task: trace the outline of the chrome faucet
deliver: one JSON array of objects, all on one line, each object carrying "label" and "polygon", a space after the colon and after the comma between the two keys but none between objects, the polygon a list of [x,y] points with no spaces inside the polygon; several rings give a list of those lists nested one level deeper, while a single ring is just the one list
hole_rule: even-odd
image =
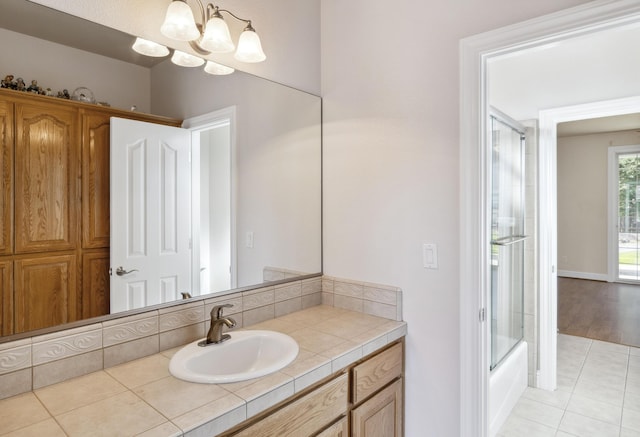
[{"label": "chrome faucet", "polygon": [[219,344],[231,338],[230,334],[223,334],[223,325],[233,329],[236,325],[236,321],[230,317],[223,317],[223,309],[233,307],[232,303],[231,304],[215,305],[211,311],[211,320],[210,327],[205,340],[199,341],[198,346],[207,346],[211,344]]}]

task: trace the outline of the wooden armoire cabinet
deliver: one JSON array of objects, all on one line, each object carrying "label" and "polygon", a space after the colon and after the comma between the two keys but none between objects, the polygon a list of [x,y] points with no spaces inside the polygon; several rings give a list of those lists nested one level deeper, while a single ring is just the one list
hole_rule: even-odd
[{"label": "wooden armoire cabinet", "polygon": [[81,319],[107,314],[109,310],[109,233],[110,173],[109,154],[110,117],[118,117],[178,126],[182,123],[178,120],[101,107],[77,102],[2,89],[0,93],[0,278],[1,293],[0,306],[0,332],[5,335],[44,328]]}]

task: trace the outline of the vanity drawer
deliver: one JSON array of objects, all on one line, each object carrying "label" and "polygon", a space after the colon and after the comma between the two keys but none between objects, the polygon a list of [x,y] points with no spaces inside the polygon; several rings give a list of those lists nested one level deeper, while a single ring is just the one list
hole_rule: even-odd
[{"label": "vanity drawer", "polygon": [[353,371],[354,391],[354,397],[353,402],[357,403],[365,399],[396,378],[402,375],[403,365],[403,356],[402,343],[398,343],[390,348],[354,367]]},{"label": "vanity drawer", "polygon": [[307,436],[312,435],[340,416],[346,413],[348,401],[348,374],[344,374],[325,384],[294,402],[279,409],[258,422],[233,435],[235,437],[264,437]]}]

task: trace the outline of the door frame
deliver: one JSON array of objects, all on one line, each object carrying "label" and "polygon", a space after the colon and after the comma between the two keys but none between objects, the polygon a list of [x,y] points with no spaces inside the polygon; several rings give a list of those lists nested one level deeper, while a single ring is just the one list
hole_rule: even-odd
[{"label": "door frame", "polygon": [[[547,220],[539,220],[539,265],[552,267],[539,270],[539,308],[540,312],[539,353],[540,367],[538,377],[538,387],[549,390],[556,389],[557,337],[557,180],[557,127],[558,123],[634,113],[640,112],[640,97],[630,97],[545,110],[539,112],[539,213],[541,218],[546,216]],[[609,266],[607,276],[611,283],[612,271]],[[610,229],[612,217],[608,216],[608,226]]]},{"label": "door frame", "polygon": [[[487,307],[489,286],[488,259],[488,161],[486,120],[488,115],[487,80],[487,62],[491,58],[633,23],[640,23],[640,3],[634,0],[600,0],[481,34],[462,39],[460,43],[460,216],[460,431],[461,436],[488,436],[488,388],[489,376]],[[554,255],[554,241],[540,229],[540,250],[553,256],[540,259],[540,272],[545,271],[547,283],[556,269],[556,264],[549,264]],[[555,207],[548,205],[539,212],[539,224],[553,222],[552,211]],[[548,167],[539,171],[539,179],[553,184]],[[551,332],[549,324],[543,327],[541,318],[541,331],[548,338],[555,338],[555,331]],[[554,309],[552,301],[546,301],[544,310],[551,313]],[[541,151],[539,159],[549,159]],[[541,128],[540,135],[550,135]],[[555,378],[555,366],[552,372]]]},{"label": "door frame", "polygon": [[608,180],[607,201],[608,221],[607,225],[608,229],[607,236],[608,234],[608,270],[607,274],[608,278],[608,282],[627,282],[637,284],[637,281],[631,280],[621,280],[619,272],[619,259],[618,228],[619,212],[618,208],[619,200],[619,171],[618,156],[622,154],[633,153],[640,153],[640,145],[626,145],[624,146],[610,146],[608,149],[608,170],[607,174]]},{"label": "door frame", "polygon": [[[236,106],[234,105],[205,114],[187,119],[183,121],[182,128],[190,130],[192,135],[192,145],[194,136],[200,132],[219,127],[226,124],[229,124],[230,144],[230,168],[231,179],[230,232],[231,252],[230,256],[231,262],[230,272],[231,278],[231,288],[237,288],[237,247],[236,226],[237,204],[237,151],[236,128],[237,124],[236,115]],[[199,260],[199,239],[195,237],[199,227],[194,214],[192,214],[192,261]],[[193,276],[193,281],[197,281],[199,290],[199,269],[194,266],[200,266],[199,262],[193,262],[194,269]],[[199,190],[195,191],[195,186],[191,193],[194,198],[200,194]],[[193,208],[196,203],[192,203]]]}]

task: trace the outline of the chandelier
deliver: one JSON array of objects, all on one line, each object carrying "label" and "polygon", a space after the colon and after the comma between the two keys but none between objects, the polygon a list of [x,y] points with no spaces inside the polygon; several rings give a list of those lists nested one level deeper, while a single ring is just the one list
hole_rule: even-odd
[{"label": "chandelier", "polygon": [[[200,10],[201,24],[196,22],[191,7],[183,0],[173,0],[168,7],[165,18],[160,30],[163,35],[174,40],[188,42],[193,50],[200,55],[205,56],[211,54],[229,53],[235,50],[234,58],[239,61],[249,63],[263,62],[266,58],[262,48],[260,38],[253,27],[250,20],[241,18],[229,11],[210,4],[204,5],[201,0],[196,0]],[[152,41],[137,38],[132,47],[136,52],[148,56],[161,57],[166,56],[171,52],[168,48]],[[205,64],[205,59],[175,49],[170,60],[177,65],[185,67],[197,67]],[[237,46],[232,40],[229,29],[223,17],[223,13],[246,24],[238,40]],[[205,72],[212,74],[229,74],[233,72],[232,68],[210,61],[206,61]]]}]

